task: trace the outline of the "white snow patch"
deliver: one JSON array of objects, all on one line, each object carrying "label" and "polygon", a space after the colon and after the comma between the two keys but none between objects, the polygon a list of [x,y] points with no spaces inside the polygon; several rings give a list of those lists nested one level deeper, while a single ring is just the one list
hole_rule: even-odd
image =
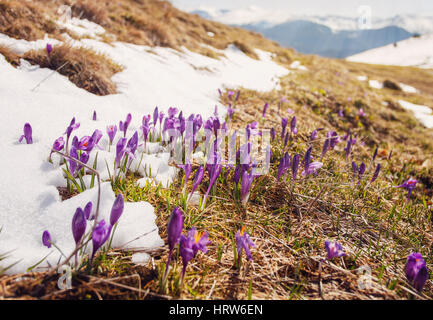
[{"label": "white snow patch", "polygon": [[407,85],[403,83],[399,83],[399,85],[401,88],[403,92],[410,93],[418,93],[419,91],[415,88],[411,86]]},{"label": "white snow patch", "polygon": [[96,39],[98,35],[105,33],[105,29],[101,26],[86,19],[81,19],[74,17],[65,21],[57,21],[57,24],[61,27],[65,28],[70,31],[71,31],[77,35],[82,37],[84,36],[88,36]]},{"label": "white snow patch", "polygon": [[428,128],[433,128],[433,113],[431,108],[427,106],[419,105],[414,104],[403,100],[398,101],[401,106],[407,110],[412,111],[415,117]]},{"label": "white snow patch", "polygon": [[382,89],[383,87],[383,83],[377,80],[369,80],[369,86],[376,89]]},{"label": "white snow patch", "polygon": [[429,34],[418,38],[411,38],[396,43],[396,46],[393,44],[363,52],[347,58],[348,61],[359,62],[373,64],[408,66],[412,66],[424,68],[433,68],[433,34]]},{"label": "white snow patch", "polygon": [[361,75],[356,77],[358,81],[367,81],[368,79],[368,77],[367,76],[363,76]]},{"label": "white snow patch", "polygon": [[303,66],[300,61],[297,61],[297,60],[293,62],[290,66],[291,69],[301,70],[302,71],[306,71],[308,70],[307,67]]}]

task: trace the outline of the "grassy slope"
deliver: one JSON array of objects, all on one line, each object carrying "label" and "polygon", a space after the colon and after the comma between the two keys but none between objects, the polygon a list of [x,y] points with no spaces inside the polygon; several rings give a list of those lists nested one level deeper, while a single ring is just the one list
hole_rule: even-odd
[{"label": "grassy slope", "polygon": [[[430,161],[433,148],[432,131],[424,128],[410,115],[394,102],[401,99],[433,106],[432,70],[367,65],[298,54],[250,32],[228,27],[180,12],[164,2],[122,0],[113,4],[109,1],[100,1],[100,7],[91,6],[90,1],[79,1],[73,11],[101,24],[119,40],[143,44],[166,45],[178,48],[183,45],[191,49],[217,58],[214,52],[202,43],[222,49],[235,41],[247,53],[253,55],[251,48],[259,48],[277,53],[277,62],[288,67],[293,60],[300,60],[309,70],[305,72],[297,71],[283,78],[281,91],[264,93],[242,90],[233,124],[239,128],[260,118],[262,106],[268,101],[271,106],[261,127],[281,129],[277,104],[283,96],[289,100],[282,105],[281,116],[288,116],[287,108],[294,109],[298,118],[299,135],[285,151],[303,154],[308,147],[308,135],[316,128],[336,129],[342,135],[349,128],[367,143],[364,147],[357,145],[351,160],[367,163],[367,179],[358,187],[351,183],[350,165],[344,162],[343,142],[323,160],[325,165],[317,177],[298,180],[293,188],[291,181],[277,182],[275,176],[283,145],[278,139],[273,145],[274,157],[271,173],[258,179],[254,185],[250,201],[245,209],[233,197],[232,175],[220,179],[215,196],[204,213],[191,205],[186,211],[186,226],[209,230],[212,242],[208,255],[201,255],[189,266],[185,286],[181,291],[176,287],[178,271],[171,274],[167,296],[159,294],[158,272],[165,262],[167,250],[153,254],[152,263],[144,267],[132,266],[127,253],[114,252],[100,256],[98,267],[91,276],[80,274],[74,280],[75,289],[67,293],[57,292],[54,286],[57,279],[55,274],[36,275],[28,280],[16,283],[11,276],[2,279],[11,297],[78,298],[165,298],[174,296],[186,298],[285,299],[331,299],[409,298],[410,286],[405,283],[403,268],[406,256],[413,250],[422,252],[431,270],[433,264],[431,223],[432,167]],[[183,205],[179,199],[180,181],[169,189],[138,188],[133,176],[116,188],[130,201],[149,200],[156,208],[158,223],[163,237],[170,212],[175,204]],[[239,272],[234,266],[232,237],[242,224],[246,226],[258,247],[253,250],[254,262],[245,264]],[[355,79],[359,75],[366,75],[373,79],[400,82],[419,88],[422,94],[407,94],[386,89],[376,90]],[[319,277],[319,260],[325,256],[323,242],[329,239],[339,239],[349,256],[325,265]],[[414,175],[423,182],[414,193],[416,198],[406,207],[403,190],[389,188]],[[380,178],[372,186],[366,186],[374,167],[369,161],[376,145],[380,147],[378,161],[384,166]],[[358,285],[359,276],[355,270],[364,265],[371,267],[374,278],[372,289],[361,290]],[[20,33],[15,36],[31,39],[40,37],[40,32],[47,32],[46,23],[31,26],[36,29],[29,35]],[[319,157],[324,136],[323,132],[314,146],[313,156]],[[45,7],[52,16],[55,11],[54,1],[45,0]],[[429,283],[425,289],[426,296],[433,296],[433,288]],[[368,114],[364,119],[357,116],[360,106]],[[336,115],[342,107],[347,117],[343,120]],[[392,149],[394,154],[390,161],[386,158]],[[382,106],[383,101],[391,102],[389,107]],[[208,31],[215,33],[216,37],[209,37]]]}]

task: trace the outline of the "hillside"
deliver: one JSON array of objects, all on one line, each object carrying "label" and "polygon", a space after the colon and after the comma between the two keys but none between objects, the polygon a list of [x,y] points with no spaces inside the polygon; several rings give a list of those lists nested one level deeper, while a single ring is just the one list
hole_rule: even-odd
[{"label": "hillside", "polygon": [[[0,161],[3,172],[0,199],[0,298],[17,299],[343,299],[432,299],[433,285],[429,279],[419,291],[405,276],[405,261],[412,252],[421,253],[429,273],[433,266],[432,246],[433,182],[433,111],[433,70],[425,68],[374,65],[301,54],[251,31],[225,25],[180,11],[167,2],[154,0],[83,1],[55,0],[28,1],[0,0],[0,83],[4,123],[0,128],[0,145],[5,155]],[[72,268],[72,286],[68,291],[57,287],[58,267]],[[192,141],[191,162],[185,164],[186,154],[177,159],[177,151]],[[326,251],[331,240],[342,246],[336,257]],[[409,192],[397,186],[416,178],[417,184]],[[359,286],[361,270],[371,272],[366,286]]]}]

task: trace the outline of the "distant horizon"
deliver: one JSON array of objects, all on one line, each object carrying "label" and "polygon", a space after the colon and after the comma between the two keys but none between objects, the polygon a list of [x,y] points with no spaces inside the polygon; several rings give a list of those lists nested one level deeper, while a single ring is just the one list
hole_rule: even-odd
[{"label": "distant horizon", "polygon": [[[406,0],[381,0],[370,3],[364,0],[334,0],[330,2],[326,2],[319,0],[287,1],[288,0],[269,0],[265,3],[259,0],[240,0],[236,1],[230,0],[221,0],[217,2],[208,0],[170,0],[174,5],[183,10],[189,11],[204,8],[211,8],[219,10],[226,9],[230,10],[246,8],[252,6],[259,7],[271,11],[278,11],[282,14],[314,16],[333,16],[354,17],[358,16],[358,7],[365,5],[370,6],[372,11],[372,18],[387,18],[399,15],[413,15],[428,16],[433,15],[433,1],[425,0],[413,0],[409,2]],[[287,13],[281,12],[281,10],[287,11]]]}]

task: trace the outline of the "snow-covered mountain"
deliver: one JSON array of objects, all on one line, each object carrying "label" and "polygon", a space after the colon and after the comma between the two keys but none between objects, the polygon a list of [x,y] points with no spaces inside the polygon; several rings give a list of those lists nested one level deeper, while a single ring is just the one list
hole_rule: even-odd
[{"label": "snow-covered mountain", "polygon": [[395,65],[404,66],[414,66],[424,68],[433,68],[433,34],[408,39],[400,42],[371,50],[349,57],[347,60],[355,62],[361,62],[373,64]]},{"label": "snow-covered mountain", "polygon": [[[249,7],[238,8],[231,10],[221,9],[221,10],[210,7],[201,7],[190,12],[198,14],[205,18],[232,25],[253,25],[258,24],[272,27],[289,21],[304,20],[327,26],[334,31],[349,30],[358,30],[358,17],[331,15],[322,16],[314,15],[301,15],[290,12],[285,12],[281,10],[275,10],[262,8],[258,6],[247,6]],[[372,17],[372,29],[378,29],[390,26],[396,26],[404,29],[411,33],[428,34],[433,32],[433,15],[423,15],[406,14],[390,17]]]},{"label": "snow-covered mountain", "polygon": [[207,7],[202,7],[192,12],[208,19],[215,20],[227,24],[239,26],[260,33],[284,46],[290,47],[304,54],[316,54],[328,57],[345,58],[366,51],[398,42],[409,38],[416,34],[426,34],[433,33],[433,16],[407,15],[400,15],[389,18],[374,18],[371,22],[371,29],[359,29],[358,17],[332,15],[322,16],[314,16],[298,15],[280,10],[266,9],[256,6],[250,6],[231,10],[223,10]]}]

